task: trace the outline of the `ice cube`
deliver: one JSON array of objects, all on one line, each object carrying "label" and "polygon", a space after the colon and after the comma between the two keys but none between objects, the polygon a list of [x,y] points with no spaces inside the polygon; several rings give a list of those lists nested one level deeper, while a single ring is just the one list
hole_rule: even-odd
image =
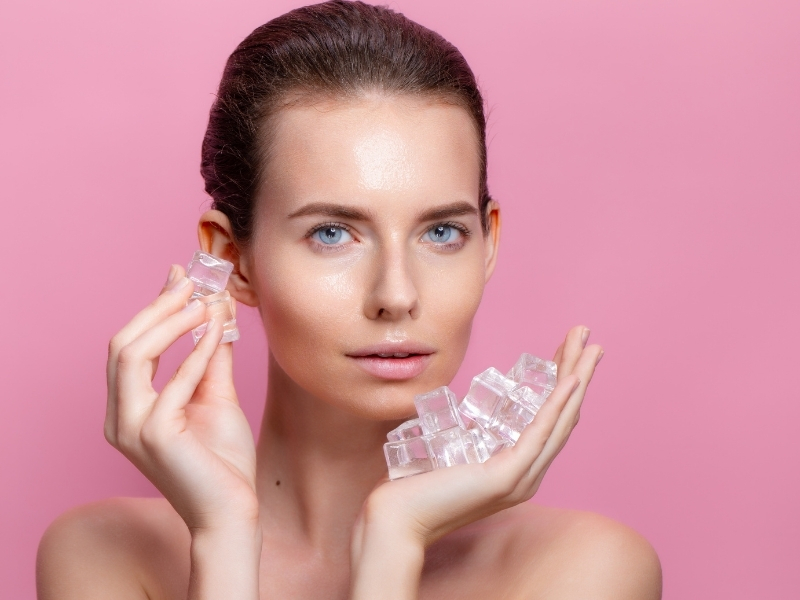
[{"label": "ice cube", "polygon": [[485,428],[490,422],[496,407],[501,398],[517,386],[515,382],[505,377],[496,369],[492,367],[473,378],[470,388],[465,398],[458,407],[459,411]]},{"label": "ice cube", "polygon": [[489,456],[488,452],[480,437],[476,435],[474,431],[467,431],[460,427],[454,427],[449,429],[432,434],[423,436],[428,448],[428,453],[431,458],[435,468],[442,468],[465,464],[484,462]]},{"label": "ice cube", "polygon": [[553,362],[542,359],[527,353],[523,353],[517,362],[508,373],[507,377],[513,380],[520,385],[529,387],[535,393],[546,398],[555,387],[557,380],[557,365]]},{"label": "ice cube", "polygon": [[488,429],[493,434],[509,444],[514,446],[525,427],[531,423],[545,399],[526,386],[522,386],[512,391],[500,401]]},{"label": "ice cube", "polygon": [[422,436],[423,432],[420,424],[420,420],[417,418],[405,422],[387,434],[387,439],[391,442],[405,440]]},{"label": "ice cube", "polygon": [[466,431],[467,435],[464,440],[467,456],[467,462],[471,464],[485,462],[492,454],[487,443],[488,439],[492,441],[492,447],[496,449],[496,442],[492,436],[487,436],[479,430],[475,427]]},{"label": "ice cube", "polygon": [[230,262],[198,250],[194,254],[187,268],[187,276],[194,284],[193,298],[215,294],[224,290],[234,265]]},{"label": "ice cube", "polygon": [[[206,312],[205,316],[206,320],[214,319],[223,324],[223,336],[219,344],[235,341],[239,339],[239,332],[235,316],[233,313],[230,293],[226,290],[215,294],[196,298],[206,305]],[[191,331],[196,345],[205,333],[208,323],[204,323]]]},{"label": "ice cube", "polygon": [[464,427],[457,409],[457,400],[455,395],[446,385],[427,393],[416,396],[414,400],[422,430],[426,434],[432,434],[455,427]]},{"label": "ice cube", "polygon": [[493,455],[498,452],[507,445],[506,440],[499,438],[486,429],[482,427],[476,422],[472,421],[466,430],[470,431],[474,431],[480,438],[489,456]]},{"label": "ice cube", "polygon": [[384,452],[388,468],[389,478],[393,480],[430,471],[435,467],[428,453],[428,447],[422,437],[414,437],[409,439],[384,443]]}]

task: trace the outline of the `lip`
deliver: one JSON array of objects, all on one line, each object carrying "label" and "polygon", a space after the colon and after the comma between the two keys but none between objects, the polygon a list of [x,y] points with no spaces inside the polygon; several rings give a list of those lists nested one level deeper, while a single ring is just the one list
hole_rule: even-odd
[{"label": "lip", "polygon": [[[354,360],[363,370],[377,378],[396,381],[411,379],[421,374],[427,367],[435,350],[427,345],[411,342],[403,342],[391,343],[387,342],[363,348],[347,353],[348,357]],[[388,355],[407,354],[407,357],[380,357],[381,354]]]}]

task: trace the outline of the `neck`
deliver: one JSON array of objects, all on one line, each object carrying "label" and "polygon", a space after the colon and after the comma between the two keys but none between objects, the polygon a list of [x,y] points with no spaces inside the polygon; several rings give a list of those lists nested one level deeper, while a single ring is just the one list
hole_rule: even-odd
[{"label": "neck", "polygon": [[387,432],[399,423],[395,421],[370,421],[353,416],[327,404],[298,387],[269,354],[267,402],[257,448],[257,491],[262,507],[262,521],[266,536],[290,543],[301,541],[316,551],[332,558],[349,552],[350,534],[364,500],[387,471],[382,448]]}]

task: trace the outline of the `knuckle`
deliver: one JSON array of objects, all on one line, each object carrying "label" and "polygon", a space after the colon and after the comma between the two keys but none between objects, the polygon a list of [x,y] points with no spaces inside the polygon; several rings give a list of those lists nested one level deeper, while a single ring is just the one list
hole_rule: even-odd
[{"label": "knuckle", "polygon": [[116,334],[110,339],[108,347],[108,354],[109,358],[112,358],[118,355],[118,354],[124,345],[123,339],[122,341],[120,334]]},{"label": "knuckle", "polygon": [[143,448],[150,452],[157,450],[161,445],[163,435],[158,422],[151,418],[148,418],[143,424],[139,434],[139,438]]},{"label": "knuckle", "polygon": [[194,355],[190,355],[183,363],[179,365],[175,372],[172,376],[171,380],[176,381],[184,381],[191,379],[194,368]]},{"label": "knuckle", "polygon": [[125,420],[121,419],[117,422],[114,435],[116,443],[112,444],[121,452],[127,456],[133,453],[137,446],[137,433],[134,428],[129,425]]},{"label": "knuckle", "polygon": [[137,356],[136,348],[130,344],[124,346],[118,351],[117,356],[117,361],[120,365],[124,365],[129,364],[135,361]]},{"label": "knuckle", "polygon": [[118,430],[115,437],[116,441],[115,447],[126,456],[132,452],[135,446],[133,436],[124,430]]},{"label": "knuckle", "polygon": [[493,487],[494,491],[495,500],[500,501],[506,499],[512,498],[517,488],[519,482],[516,474],[508,473],[504,473],[498,476]]},{"label": "knuckle", "polygon": [[118,448],[117,441],[116,429],[110,419],[106,419],[104,426],[104,436],[107,442],[113,447]]}]

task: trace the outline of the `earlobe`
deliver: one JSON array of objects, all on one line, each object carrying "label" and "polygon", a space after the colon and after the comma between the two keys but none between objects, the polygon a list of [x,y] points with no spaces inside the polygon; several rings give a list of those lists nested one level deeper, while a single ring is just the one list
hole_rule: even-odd
[{"label": "earlobe", "polygon": [[486,282],[490,279],[496,265],[500,239],[501,224],[500,209],[499,205],[496,201],[490,200],[486,208],[486,221],[488,230],[485,236],[485,264]]},{"label": "earlobe", "polygon": [[203,251],[234,263],[234,269],[227,286],[232,296],[238,301],[250,306],[258,306],[258,298],[250,283],[249,270],[246,257],[241,254],[234,240],[229,219],[225,214],[217,210],[209,210],[202,215],[198,224],[198,236],[200,247]]}]

